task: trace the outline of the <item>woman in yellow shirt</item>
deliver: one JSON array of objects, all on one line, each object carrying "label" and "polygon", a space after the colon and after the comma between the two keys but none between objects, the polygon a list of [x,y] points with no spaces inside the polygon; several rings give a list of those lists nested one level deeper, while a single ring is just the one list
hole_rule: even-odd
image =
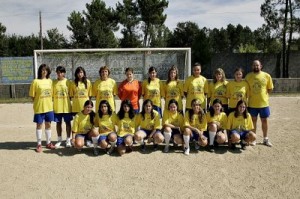
[{"label": "woman in yellow shirt", "polygon": [[81,67],[77,67],[75,71],[75,78],[74,82],[71,83],[70,90],[70,96],[72,100],[72,111],[73,115],[81,111],[84,106],[84,103],[88,100],[90,100],[90,98],[92,95],[92,88],[90,80],[87,79],[86,72],[84,68],[80,66]]},{"label": "woman in yellow shirt", "polygon": [[256,140],[256,135],[253,131],[254,127],[251,116],[248,112],[247,109],[245,100],[241,100],[237,103],[235,111],[231,113],[228,117],[227,129],[229,133],[228,132],[229,138],[228,143],[230,148],[232,149],[236,149],[236,144],[240,143],[241,147],[241,149],[245,150],[246,149],[246,145],[250,145],[248,144]]},{"label": "woman in yellow shirt", "polygon": [[181,134],[183,126],[183,122],[184,120],[183,116],[178,110],[178,102],[174,99],[170,99],[168,105],[168,109],[165,110],[163,116],[162,122],[163,126],[163,131],[165,142],[165,146],[164,151],[165,153],[169,152],[169,144],[171,139],[173,139],[174,144],[182,144],[183,142],[182,136]]},{"label": "woman in yellow shirt", "polygon": [[148,71],[149,75],[148,79],[144,80],[142,83],[142,92],[143,100],[151,100],[153,104],[153,109],[157,111],[159,113],[160,117],[162,117],[161,102],[162,85],[160,80],[161,79],[157,78],[157,69],[154,67],[150,67]]},{"label": "woman in yellow shirt", "polygon": [[34,118],[33,120],[36,124],[36,133],[37,143],[36,152],[42,152],[42,127],[44,122],[45,124],[46,144],[46,148],[51,149],[55,149],[55,146],[51,142],[51,122],[54,121],[54,115],[52,97],[53,88],[52,85],[52,80],[49,78],[51,73],[50,67],[45,64],[41,64],[38,69],[38,78],[33,80],[30,86],[29,96],[33,99]]},{"label": "woman in yellow shirt", "polygon": [[[101,149],[103,149],[107,150],[107,154],[111,154],[113,151],[116,145],[117,141],[116,127],[117,117],[115,113],[113,111],[108,101],[106,100],[102,100],[99,105],[98,112],[98,113],[95,118],[95,126],[98,127],[99,136],[98,140],[98,144]],[[110,148],[108,150],[108,148],[110,144]]]},{"label": "woman in yellow shirt", "polygon": [[201,101],[198,99],[193,99],[191,103],[191,105],[192,109],[188,109],[185,116],[184,121],[184,130],[183,134],[184,146],[184,153],[185,155],[189,155],[190,149],[189,143],[191,140],[195,141],[195,149],[197,150],[199,149],[199,145],[204,147],[205,145],[206,147],[208,140],[207,142],[208,137],[204,132],[206,131],[207,127],[207,123],[205,114],[202,108],[201,107]]},{"label": "woman in yellow shirt", "polygon": [[137,115],[136,122],[136,126],[139,130],[135,133],[134,137],[135,141],[141,144],[141,148],[144,153],[145,149],[145,144],[144,139],[148,139],[148,143],[152,142],[153,140],[154,144],[154,150],[157,150],[158,144],[162,143],[164,140],[164,138],[161,132],[161,126],[160,117],[159,113],[155,110],[154,111],[152,100],[148,99],[143,102],[142,109],[141,113]]},{"label": "woman in yellow shirt", "polygon": [[183,88],[183,84],[178,78],[178,70],[176,66],[173,66],[169,69],[168,74],[168,79],[163,83],[162,90],[162,97],[164,97],[165,101],[165,110],[169,109],[168,108],[169,102],[172,98],[178,102],[178,107],[177,107],[179,112],[183,112],[183,108],[182,99],[184,96]]},{"label": "woman in yellow shirt", "polygon": [[98,133],[94,127],[94,121],[95,113],[93,110],[93,103],[91,100],[87,100],[84,104],[84,109],[75,115],[73,124],[72,129],[72,140],[74,144],[74,146],[79,152],[83,148],[85,141],[89,140],[90,141],[93,137],[97,137]]},{"label": "woman in yellow shirt", "polygon": [[226,130],[227,124],[227,115],[222,110],[222,104],[221,100],[217,99],[216,98],[213,102],[212,107],[207,114],[208,131],[209,137],[209,150],[210,152],[214,152],[214,145],[217,144],[224,144],[227,140],[227,134]]},{"label": "woman in yellow shirt", "polygon": [[117,140],[117,146],[118,152],[120,156],[124,155],[126,152],[132,152],[133,138],[133,136],[135,132],[135,112],[132,105],[130,100],[123,100],[121,104],[119,112],[117,114],[118,117],[117,122],[118,131],[117,132],[118,137]]},{"label": "woman in yellow shirt", "polygon": [[101,100],[107,100],[109,103],[113,111],[115,111],[115,100],[114,98],[118,93],[116,81],[109,77],[110,73],[108,66],[101,66],[99,70],[100,79],[96,80],[94,84],[92,89],[93,91],[93,96],[97,97],[96,98],[96,112],[98,112],[98,108]]}]

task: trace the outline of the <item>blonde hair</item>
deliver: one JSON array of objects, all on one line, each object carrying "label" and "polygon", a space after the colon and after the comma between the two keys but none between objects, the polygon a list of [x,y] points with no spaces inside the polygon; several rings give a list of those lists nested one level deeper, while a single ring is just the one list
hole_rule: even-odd
[{"label": "blonde hair", "polygon": [[216,75],[218,74],[222,74],[222,79],[221,80],[223,83],[226,79],[225,73],[223,69],[219,68],[218,68],[214,71],[213,82],[216,83],[217,82]]}]

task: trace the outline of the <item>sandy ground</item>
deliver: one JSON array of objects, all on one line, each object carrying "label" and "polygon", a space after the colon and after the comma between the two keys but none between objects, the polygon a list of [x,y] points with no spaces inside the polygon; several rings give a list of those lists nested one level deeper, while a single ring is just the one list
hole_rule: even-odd
[{"label": "sandy ground", "polygon": [[[246,151],[230,151],[225,147],[221,147],[214,153],[210,153],[204,149],[197,152],[192,150],[190,156],[186,156],[178,149],[173,149],[167,154],[162,153],[163,146],[160,146],[160,150],[153,152],[150,145],[146,154],[140,153],[138,147],[131,153],[120,157],[115,153],[111,156],[107,155],[102,151],[99,157],[94,157],[91,148],[85,148],[80,154],[73,148],[62,148],[54,150],[44,150],[40,155],[34,151],[36,145],[35,130],[35,125],[32,121],[33,115],[32,104],[0,104],[0,176],[1,180],[0,185],[1,198],[300,198],[300,192],[300,149],[300,126],[299,122],[300,114],[300,97],[272,97],[270,101],[272,114],[270,121],[269,137],[275,147],[270,148],[260,144],[254,147],[248,147]],[[258,135],[258,142],[262,142],[262,133],[259,128]],[[53,140],[57,140],[54,122],[53,124]]]}]

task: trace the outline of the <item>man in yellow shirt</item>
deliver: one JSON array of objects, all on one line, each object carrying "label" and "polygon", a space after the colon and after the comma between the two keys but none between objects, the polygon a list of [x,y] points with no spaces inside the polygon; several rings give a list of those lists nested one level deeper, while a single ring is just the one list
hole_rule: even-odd
[{"label": "man in yellow shirt", "polygon": [[[253,71],[248,74],[247,75],[245,79],[248,82],[250,91],[248,104],[249,108],[249,113],[251,114],[254,126],[254,131],[256,134],[257,124],[257,118],[259,114],[261,119],[262,124],[263,138],[264,136],[263,143],[265,145],[271,147],[272,145],[268,138],[268,122],[267,118],[270,116],[269,99],[269,94],[273,89],[273,84],[271,76],[267,73],[262,71],[262,65],[260,61],[258,60],[254,60],[252,65],[252,69]],[[257,143],[253,142],[252,144],[253,146]]]}]

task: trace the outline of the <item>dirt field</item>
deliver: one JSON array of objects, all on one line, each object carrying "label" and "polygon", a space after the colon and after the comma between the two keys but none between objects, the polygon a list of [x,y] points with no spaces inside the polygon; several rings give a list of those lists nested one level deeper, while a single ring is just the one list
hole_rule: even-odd
[{"label": "dirt field", "polygon": [[[73,148],[69,149],[63,148],[55,150],[45,150],[39,155],[34,150],[36,145],[35,130],[35,125],[32,121],[33,115],[32,104],[0,104],[0,176],[1,180],[0,185],[1,198],[296,198],[300,198],[300,119],[300,96],[297,97],[271,97],[271,112],[269,136],[274,147],[270,148],[260,144],[254,147],[248,147],[246,151],[228,151],[226,147],[221,147],[214,153],[210,153],[203,149],[197,152],[192,149],[190,155],[186,156],[178,149],[172,150],[167,154],[162,153],[163,146],[159,146],[161,150],[153,152],[150,145],[146,154],[140,153],[138,147],[131,153],[120,157],[116,154],[109,156],[101,152],[100,156],[94,157],[90,148],[85,148],[80,154]],[[52,124],[53,134],[52,140],[56,141],[55,123]],[[259,127],[258,134],[258,143],[262,142],[262,133]]]}]

